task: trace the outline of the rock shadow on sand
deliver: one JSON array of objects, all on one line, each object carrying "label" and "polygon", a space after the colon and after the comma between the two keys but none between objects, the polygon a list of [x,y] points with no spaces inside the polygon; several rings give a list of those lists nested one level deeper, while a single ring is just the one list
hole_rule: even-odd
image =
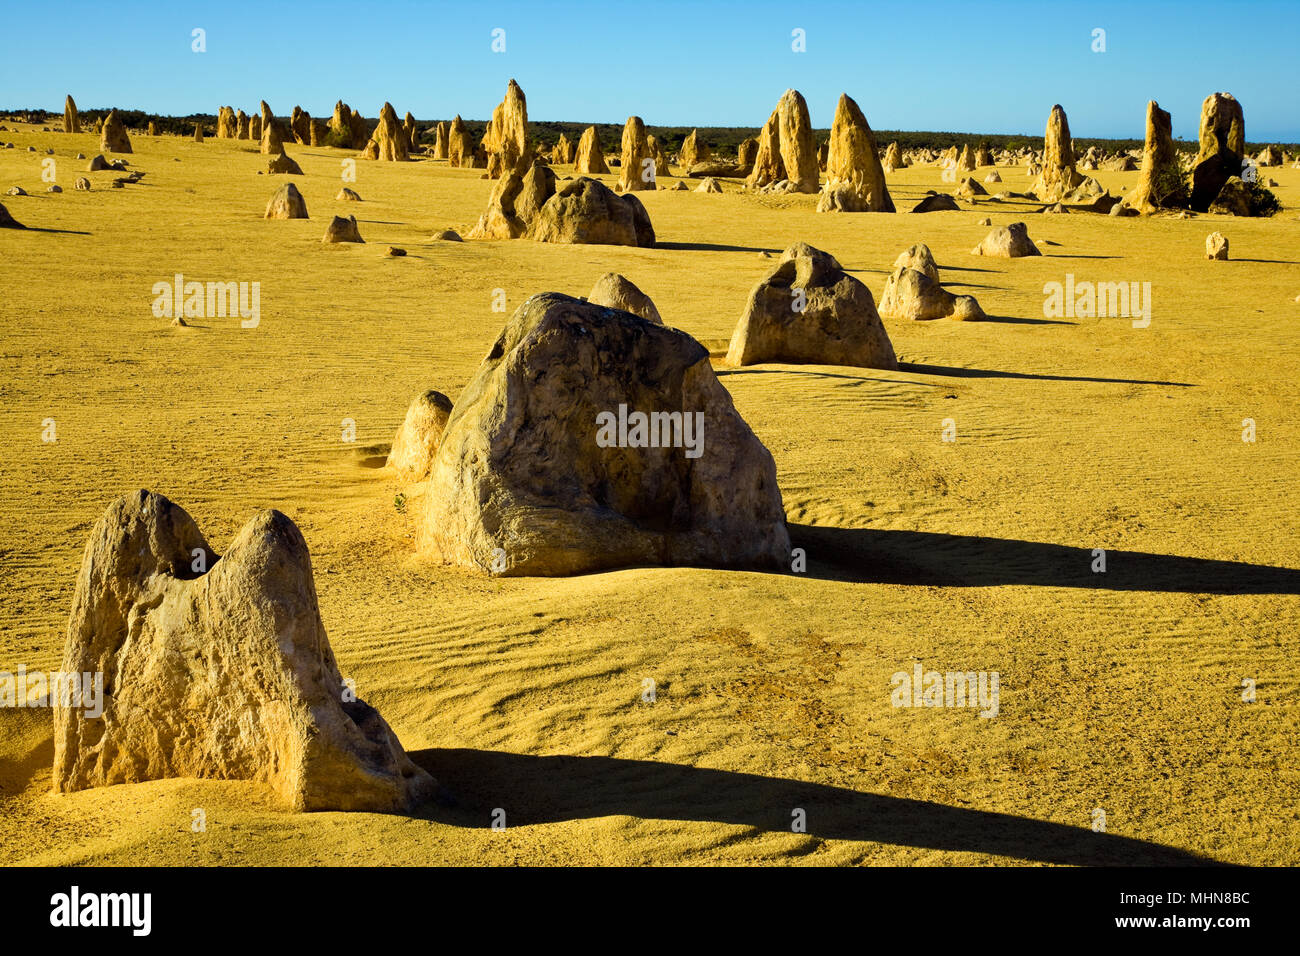
[{"label": "rock shadow on sand", "polygon": [[1106,549],[1106,574],[1092,572],[1092,550],[1048,543],[939,533],[801,525],[789,524],[792,544],[808,551],[810,576],[843,581],[939,587],[984,587],[1012,585],[1108,590],[1228,595],[1300,594],[1300,570],[1240,562]]},{"label": "rock shadow on sand", "polygon": [[1212,859],[1147,841],[1008,814],[958,808],[925,801],[868,793],[815,783],[661,762],[593,756],[542,756],[470,749],[427,749],[409,754],[415,762],[452,788],[442,806],[427,803],[420,814],[450,825],[487,828],[494,808],[506,807],[510,826],[545,824],[612,816],[742,826],[769,833],[789,833],[791,808],[807,810],[807,838],[874,842],[930,850],[989,854],[1009,859],[1066,865],[1219,865]]}]

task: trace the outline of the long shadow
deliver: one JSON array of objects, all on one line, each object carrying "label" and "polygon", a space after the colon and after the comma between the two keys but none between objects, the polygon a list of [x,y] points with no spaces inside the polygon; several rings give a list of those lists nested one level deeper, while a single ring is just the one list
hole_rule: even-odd
[{"label": "long shadow", "polygon": [[545,824],[618,815],[648,819],[714,823],[749,827],[765,832],[790,832],[793,810],[805,810],[807,834],[813,838],[864,841],[942,851],[984,853],[1020,860],[1067,865],[1220,865],[1214,860],[1151,842],[1008,814],[957,808],[919,800],[879,795],[814,783],[666,763],[605,757],[541,756],[463,749],[427,749],[409,754],[454,794],[453,806],[428,805],[419,814],[447,824],[478,828],[489,828],[494,809],[505,810],[507,826]]},{"label": "long shadow", "polygon": [[744,368],[742,369],[720,369],[715,371],[716,376],[775,374],[796,375],[863,382],[879,382],[887,384],[909,384],[935,388],[944,387],[936,383],[918,382],[910,382],[906,380],[890,379],[835,373],[810,371],[798,369],[776,369]]},{"label": "long shadow", "polygon": [[792,544],[807,551],[810,576],[832,580],[938,587],[987,587],[1010,585],[1106,590],[1231,595],[1300,594],[1300,569],[1179,556],[1106,549],[1104,572],[1093,572],[1093,550],[1048,543],[928,532],[829,527],[789,524]]},{"label": "long shadow", "polygon": [[949,271],[978,272],[990,273],[998,271],[996,270],[974,267],[962,267],[949,264],[936,264],[941,273]]},{"label": "long shadow", "polygon": [[1196,387],[1191,383],[1128,379],[1024,373],[899,362],[899,370],[920,374],[945,376],[963,378],[996,378],[1114,384],[1147,385],[1178,387]]},{"label": "long shadow", "polygon": [[1123,258],[1118,256],[1098,255],[1068,254],[1062,254],[1050,253],[1046,257],[1058,258],[1081,259],[1100,259],[1109,260]]},{"label": "long shadow", "polygon": [[1271,264],[1291,264],[1293,265],[1300,264],[1300,262],[1288,260],[1278,260],[1237,258],[1231,261]]},{"label": "long shadow", "polygon": [[778,256],[782,250],[774,248],[741,246],[735,245],[689,242],[671,242],[657,241],[654,246],[655,249],[661,249],[685,251],[719,251],[742,252],[768,252]]},{"label": "long shadow", "polygon": [[1038,325],[1051,325],[1072,326],[1078,323],[1059,320],[1039,319],[1034,318],[986,315],[983,319],[964,320],[970,322],[987,322],[1007,324]]},{"label": "long shadow", "polygon": [[59,234],[82,235],[88,236],[93,234],[91,232],[74,230],[59,229],[42,227],[24,226],[23,231]]}]

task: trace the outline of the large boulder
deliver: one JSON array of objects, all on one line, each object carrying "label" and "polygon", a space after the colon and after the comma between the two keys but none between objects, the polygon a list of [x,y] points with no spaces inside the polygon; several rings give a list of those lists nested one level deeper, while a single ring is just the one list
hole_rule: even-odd
[{"label": "large boulder", "polygon": [[394,469],[406,480],[420,481],[427,477],[442,438],[453,404],[447,396],[435,390],[429,390],[419,395],[411,402],[404,420],[396,434],[386,464]]},{"label": "large boulder", "polygon": [[640,117],[630,116],[626,122],[622,137],[622,147],[619,186],[622,192],[652,190],[656,188],[656,177],[657,171],[653,157],[649,151],[644,124]]},{"label": "large boulder", "polygon": [[950,317],[961,320],[987,318],[975,297],[968,295],[955,295],[942,288],[935,278],[904,265],[897,267],[887,280],[881,297],[879,309],[881,315],[891,318],[910,320],[929,320]]},{"label": "large boulder", "polygon": [[269,156],[267,160],[266,173],[271,174],[303,175],[303,171],[298,163],[282,151],[281,153]]},{"label": "large boulder", "polygon": [[241,109],[236,112],[235,118],[236,124],[236,139],[245,141],[250,140],[250,123],[249,116]]},{"label": "large boulder", "polygon": [[1199,149],[1191,170],[1190,207],[1197,212],[1206,212],[1230,178],[1241,175],[1245,152],[1244,115],[1240,103],[1229,93],[1214,93],[1204,100],[1200,118]]},{"label": "large boulder", "polygon": [[817,211],[870,212],[894,212],[895,208],[888,191],[874,135],[856,102],[843,93],[838,102],[831,130],[826,166],[827,184],[818,203]]},{"label": "large boulder", "polygon": [[788,566],[790,545],[773,459],[739,414],[711,368],[707,350],[688,335],[630,314],[552,292],[529,298],[510,319],[482,366],[457,400],[432,468],[419,548],[436,559],[508,575],[568,575],[644,565],[781,568]]},{"label": "large boulder", "polygon": [[436,126],[434,150],[434,159],[445,159],[449,159],[449,128],[447,122],[439,121]]},{"label": "large boulder", "polygon": [[416,122],[412,114],[408,111],[404,117],[402,125],[402,131],[408,147],[408,152],[415,152],[418,147],[418,135]]},{"label": "large boulder", "polygon": [[113,152],[129,154],[133,152],[129,137],[124,124],[115,109],[110,111],[103,123],[100,148],[105,152]]},{"label": "large boulder", "polygon": [[651,247],[655,242],[654,231],[644,207],[638,198],[631,194],[619,196],[599,181],[584,176],[563,183],[556,193],[546,201],[528,228],[527,238],[544,242],[606,244]]},{"label": "large boulder", "polygon": [[334,216],[328,225],[326,232],[321,242],[327,244],[338,243],[364,243],[360,235],[355,216],[342,217]]},{"label": "large boulder", "polygon": [[185,777],[266,783],[286,807],[300,811],[336,810],[405,812],[435,795],[436,781],[411,761],[387,723],[344,682],[323,628],[307,545],[294,522],[276,510],[261,511],[244,526],[223,557],[213,552],[190,515],[161,495],[139,490],[115,500],[93,528],[76,582],[62,667],[63,673],[104,675],[102,715],[92,717],[83,700],[54,694],[53,790],[63,793],[116,784]]},{"label": "large boulder", "polygon": [[1251,196],[1245,183],[1240,177],[1234,176],[1227,180],[1210,206],[1208,212],[1218,214],[1246,217],[1251,215]]},{"label": "large boulder", "polygon": [[1045,131],[1044,153],[1041,172],[1030,191],[1041,202],[1059,202],[1083,182],[1084,177],[1077,172],[1067,117],[1060,104],[1053,106]]},{"label": "large boulder", "polygon": [[1229,240],[1217,231],[1207,236],[1205,243],[1205,257],[1210,260],[1228,261],[1229,255]]},{"label": "large boulder", "polygon": [[574,169],[575,175],[586,175],[609,174],[610,170],[605,161],[597,131],[595,126],[589,126],[582,135],[579,142],[574,160]]},{"label": "large boulder", "polygon": [[767,362],[790,362],[892,369],[898,368],[896,356],[869,289],[856,278],[847,274],[833,256],[800,242],[787,248],[773,271],[752,290],[744,312],[731,338],[727,358],[729,364],[741,366]]},{"label": "large boulder", "polygon": [[654,324],[663,325],[662,319],[653,301],[633,283],[620,274],[609,272],[602,275],[597,281],[587,297],[587,301],[593,304],[625,311],[639,316]]},{"label": "large boulder", "polygon": [[1016,222],[1004,227],[997,227],[990,232],[972,252],[973,255],[1010,258],[1042,255],[1028,235],[1026,223]]},{"label": "large boulder", "polygon": [[263,218],[272,219],[305,219],[309,218],[305,201],[298,189],[293,183],[286,183],[278,188],[269,201]]},{"label": "large boulder", "polygon": [[792,89],[785,92],[760,133],[758,151],[747,184],[750,188],[759,189],[787,181],[792,184],[792,191],[806,193],[818,193],[820,181],[817,158],[817,149],[806,102],[800,93]]}]

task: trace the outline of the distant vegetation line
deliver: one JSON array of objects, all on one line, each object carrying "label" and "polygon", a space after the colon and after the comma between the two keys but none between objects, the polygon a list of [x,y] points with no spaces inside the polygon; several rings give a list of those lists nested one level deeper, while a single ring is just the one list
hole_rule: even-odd
[{"label": "distant vegetation line", "polygon": [[[996,149],[1042,148],[1042,134],[989,134],[943,131],[903,131],[878,129],[873,131],[881,148],[896,140],[904,150],[921,148],[944,149],[953,145],[985,146]],[[669,152],[675,152],[692,130],[698,130],[700,139],[714,151],[723,155],[734,155],[743,139],[759,137],[760,127],[647,126],[646,130]],[[529,130],[534,140],[550,149],[563,133],[575,144],[588,126],[595,126],[605,152],[616,151],[620,146],[623,127],[619,124],[554,121],[529,121]],[[215,134],[216,114],[193,114],[186,116],[166,116],[135,110],[118,110],[128,128],[144,128],[152,121],[161,134],[191,135],[195,124],[202,122],[209,134]],[[1142,138],[1113,139],[1075,136],[1074,143],[1084,149],[1093,145],[1111,150],[1142,149]],[[38,109],[2,109],[0,115],[30,115],[33,121],[43,124],[62,123],[62,114]],[[1300,143],[1252,142],[1246,144],[1247,152],[1255,153],[1269,144],[1294,151],[1300,149]],[[488,120],[463,120],[474,142],[482,138]],[[108,115],[109,108],[78,109],[83,125]],[[425,132],[442,120],[416,119],[421,141],[433,143],[433,132]],[[1195,151],[1198,143],[1190,140],[1175,140],[1176,145],[1182,150]],[[829,128],[813,130],[819,144],[829,138]],[[367,123],[373,129],[377,118],[368,116]],[[279,117],[286,125],[288,117]]]}]

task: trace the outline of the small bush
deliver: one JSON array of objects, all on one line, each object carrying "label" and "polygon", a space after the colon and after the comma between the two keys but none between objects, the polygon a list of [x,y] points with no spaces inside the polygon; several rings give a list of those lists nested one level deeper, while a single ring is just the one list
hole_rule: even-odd
[{"label": "small bush", "polygon": [[1244,184],[1249,198],[1250,216],[1270,217],[1281,210],[1281,204],[1275,195],[1256,180]]},{"label": "small bush", "polygon": [[330,128],[324,138],[324,146],[346,149],[351,148],[351,131]]}]

